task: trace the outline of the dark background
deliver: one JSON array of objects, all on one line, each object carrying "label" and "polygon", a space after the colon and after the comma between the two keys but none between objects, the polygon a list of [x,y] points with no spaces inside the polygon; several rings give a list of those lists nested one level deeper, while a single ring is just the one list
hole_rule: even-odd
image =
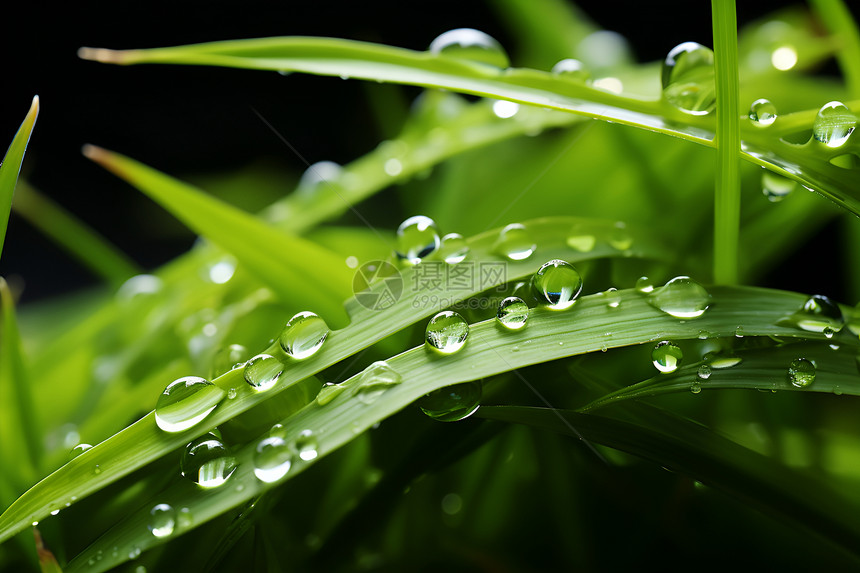
[{"label": "dark background", "polygon": [[[35,94],[41,97],[42,110],[29,147],[23,173],[32,184],[103,234],[149,270],[186,250],[194,239],[137,192],[80,156],[80,146],[90,142],[128,155],[177,177],[233,170],[258,161],[298,174],[304,166],[253,113],[252,106],[285,135],[309,162],[327,159],[345,163],[374,148],[384,138],[372,118],[368,104],[368,87],[361,82],[298,75],[283,77],[276,73],[177,66],[113,66],[78,60],[78,47],[141,48],[230,39],[283,35],[321,35],[379,42],[414,49],[425,49],[436,35],[455,27],[475,27],[499,39],[517,64],[517,48],[491,2],[373,3],[364,2],[160,1],[140,2],[21,3],[13,21],[6,17],[0,39],[4,58],[0,100],[0,147],[6,149]],[[662,59],[667,51],[682,41],[695,40],[711,46],[710,3],[703,0],[673,3],[582,2],[582,9],[601,26],[627,36],[639,61]],[[0,267],[0,275],[23,278],[25,302],[97,283],[85,270],[13,213]],[[785,2],[739,2],[739,23],[747,22],[788,4]],[[284,193],[291,189],[292,181],[285,180]]]}]

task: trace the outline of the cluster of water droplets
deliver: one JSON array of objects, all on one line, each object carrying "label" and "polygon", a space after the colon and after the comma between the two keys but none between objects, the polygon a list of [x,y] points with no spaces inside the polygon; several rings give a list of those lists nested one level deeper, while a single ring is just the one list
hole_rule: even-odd
[{"label": "cluster of water droplets", "polygon": [[318,443],[316,435],[310,430],[303,430],[290,441],[283,426],[276,424],[265,437],[256,444],[253,458],[254,474],[261,482],[270,483],[278,481],[287,475],[297,460],[310,461],[318,458]]},{"label": "cluster of water droplets", "polygon": [[664,100],[681,111],[693,115],[706,115],[716,108],[716,95],[714,71],[714,55],[712,50],[695,42],[684,42],[671,50],[663,62],[661,78]]},{"label": "cluster of water droplets", "polygon": [[440,237],[440,233],[436,224],[431,218],[421,215],[417,215],[409,218],[402,222],[396,231],[395,256],[403,263],[409,266],[415,266],[431,255],[438,252],[438,257],[450,265],[455,265],[465,260],[470,250],[466,240],[463,236],[457,233],[450,233]]}]

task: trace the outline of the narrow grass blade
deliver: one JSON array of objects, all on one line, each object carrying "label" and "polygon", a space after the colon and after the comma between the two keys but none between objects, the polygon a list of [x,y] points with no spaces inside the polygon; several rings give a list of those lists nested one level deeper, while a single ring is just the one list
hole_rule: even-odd
[{"label": "narrow grass blade", "polygon": [[[556,312],[539,308],[531,310],[528,326],[519,332],[504,331],[493,319],[471,325],[468,344],[456,354],[441,357],[420,346],[386,361],[395,372],[408,373],[408,382],[387,389],[369,404],[357,398],[362,383],[361,372],[342,383],[343,391],[324,406],[313,402],[279,422],[287,439],[294,439],[304,431],[311,431],[317,438],[316,457],[309,460],[295,459],[285,480],[290,479],[372,426],[397,412],[429,392],[456,383],[487,378],[496,374],[555,359],[651,341],[657,336],[673,339],[697,339],[702,329],[717,337],[733,336],[738,323],[743,322],[747,332],[797,337],[809,335],[826,340],[823,336],[776,324],[802,304],[804,296],[772,290],[734,287],[713,287],[713,307],[697,320],[678,320],[653,308],[642,293],[622,290],[618,308],[609,307],[601,294],[583,297],[569,312]],[[256,440],[251,440],[235,452],[239,466],[231,478],[233,488],[222,488],[191,498],[182,485],[161,494],[164,504],[182,503],[190,508],[198,525],[242,504],[273,487],[256,479],[253,472],[253,457]],[[75,559],[77,563],[85,563],[99,548],[118,545],[121,549],[119,559],[132,547],[149,548],[161,542],[139,532],[148,515],[142,510],[111,529],[96,547],[91,547]],[[213,414],[212,424],[217,424],[226,414],[226,408]],[[27,493],[27,497],[35,496],[45,482]],[[117,560],[104,563],[105,568],[116,565]],[[105,457],[104,463],[120,464]],[[138,424],[153,424],[148,418]]]},{"label": "narrow grass blade", "polygon": [[62,569],[59,565],[54,555],[45,545],[42,537],[37,527],[33,527],[33,532],[38,559],[41,573],[62,573]]},{"label": "narrow grass blade", "polygon": [[[833,393],[860,396],[860,378],[857,374],[856,346],[839,346],[835,349],[831,347],[831,342],[811,341],[785,344],[780,346],[735,351],[732,356],[732,360],[722,359],[723,367],[711,366],[710,361],[697,361],[681,367],[674,372],[660,375],[608,394],[582,407],[580,411],[587,412],[617,402],[669,393],[690,392],[691,386],[696,385],[704,391],[715,389],[752,389],[769,392],[786,391]],[[816,363],[815,380],[811,385],[800,387],[792,384],[789,374],[789,365],[800,357]],[[709,370],[705,380],[697,374],[700,366],[708,366]]]},{"label": "narrow grass blade", "polygon": [[35,96],[28,113],[15,136],[0,166],[0,256],[2,253],[12,200],[23,157],[39,112],[39,97]]},{"label": "narrow grass blade", "polygon": [[854,19],[846,3],[841,0],[812,0],[811,4],[817,16],[835,36],[840,46],[835,55],[845,78],[848,90],[852,97],[860,97],[860,29]]},{"label": "narrow grass blade", "polygon": [[37,191],[24,181],[20,181],[18,187],[18,194],[12,208],[48,237],[91,270],[94,274],[106,280],[112,287],[117,288],[129,278],[142,272],[141,268],[122,252],[94,230],[62,207]]},{"label": "narrow grass blade", "polygon": [[[0,277],[0,350],[0,391],[4,397],[5,411],[1,427],[3,436],[0,447],[0,459],[3,463],[5,477],[17,480],[16,486],[20,486],[29,483],[40,468],[43,449],[42,443],[41,426],[37,418],[32,393],[32,383],[23,358],[13,299],[6,282]],[[23,451],[18,451],[15,446],[23,441]]]},{"label": "narrow grass blade", "polygon": [[545,408],[513,407],[499,406],[482,408],[477,415],[483,418],[530,425],[588,440],[633,454],[684,474],[733,496],[778,518],[789,519],[798,526],[832,543],[838,544],[845,552],[859,558],[860,528],[855,517],[857,508],[847,505],[844,499],[824,483],[800,471],[788,468],[776,461],[741,446],[698,424],[664,412],[657,432],[650,427],[605,417]]},{"label": "narrow grass blade", "polygon": [[[617,94],[555,76],[548,72],[524,68],[499,69],[477,63],[399,48],[341,39],[302,37],[278,37],[218,42],[143,50],[113,50],[81,47],[80,57],[101,62],[127,65],[149,63],[203,65],[277,71],[290,71],[439,88],[481,96],[540,106],[657,132],[714,147],[715,122],[713,117],[687,115],[662,100],[649,100]],[[763,166],[819,192],[860,216],[860,193],[855,184],[856,174],[829,163],[831,157],[849,150],[822,149],[815,145],[797,146],[775,137],[776,131],[766,133],[746,124],[741,126],[741,158]],[[799,112],[804,122],[800,126],[797,113],[780,117],[780,123],[800,131],[811,129],[815,111]],[[859,109],[860,101],[847,102],[851,109]]]},{"label": "narrow grass blade", "polygon": [[86,146],[83,151],[86,156],[136,187],[171,212],[190,228],[231,253],[281,297],[313,310],[334,324],[342,324],[344,317],[340,303],[351,294],[350,286],[352,275],[340,259],[309,241],[273,228],[258,219],[196,189],[127,157],[93,146]]}]

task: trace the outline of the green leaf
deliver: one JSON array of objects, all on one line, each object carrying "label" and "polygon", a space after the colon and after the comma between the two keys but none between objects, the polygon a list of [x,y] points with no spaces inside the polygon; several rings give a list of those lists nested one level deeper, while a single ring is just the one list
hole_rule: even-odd
[{"label": "green leaf", "polygon": [[245,213],[192,187],[129,158],[94,146],[86,146],[83,151],[86,156],[133,185],[167,209],[189,227],[232,254],[282,298],[305,306],[323,316],[333,325],[343,324],[344,314],[339,302],[349,297],[352,274],[342,261],[317,245],[301,238],[276,229]]},{"label": "green leaf", "polygon": [[857,508],[847,504],[842,496],[827,485],[800,471],[790,469],[778,462],[741,446],[698,424],[673,415],[667,412],[644,410],[652,424],[659,413],[660,430],[656,430],[648,425],[555,409],[499,406],[480,408],[478,415],[484,418],[535,426],[598,443],[633,454],[701,481],[779,518],[787,518],[810,533],[838,545],[856,559],[860,558],[857,548],[860,541],[860,529],[855,518]]},{"label": "green leaf", "polygon": [[1,256],[5,237],[12,200],[23,157],[39,112],[39,98],[35,95],[28,113],[15,136],[0,166],[0,254]]},{"label": "green leaf", "polygon": [[[713,117],[687,115],[662,100],[645,100],[638,97],[618,95],[542,71],[524,68],[497,69],[483,64],[399,48],[341,39],[304,37],[283,37],[215,42],[176,47],[118,51],[96,48],[81,48],[78,55],[85,59],[124,65],[146,63],[205,65],[263,70],[301,72],[437,88],[551,108],[670,135],[715,148],[715,122]],[[856,174],[829,163],[834,156],[855,150],[858,143],[849,143],[839,150],[825,149],[813,142],[800,146],[778,139],[785,130],[809,131],[816,112],[808,111],[780,116],[780,129],[760,130],[743,122],[740,158],[765,167],[819,192],[843,207],[860,216],[860,193],[855,184]],[[860,110],[860,102],[851,101],[849,107]]]}]

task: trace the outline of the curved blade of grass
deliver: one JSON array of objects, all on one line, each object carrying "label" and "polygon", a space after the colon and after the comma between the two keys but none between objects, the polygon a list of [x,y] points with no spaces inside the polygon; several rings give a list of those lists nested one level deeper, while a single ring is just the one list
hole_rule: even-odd
[{"label": "curved blade of grass", "polygon": [[34,96],[31,107],[8,149],[0,166],[0,256],[2,252],[14,192],[23,157],[39,112],[39,97]]},{"label": "curved blade of grass", "polygon": [[835,54],[847,84],[849,92],[853,97],[860,97],[860,30],[846,4],[841,0],[812,0],[811,4],[817,16],[836,37],[840,45]]},{"label": "curved blade of grass", "polygon": [[141,268],[127,256],[98,233],[58,204],[41,194],[25,181],[20,181],[18,185],[18,194],[13,205],[15,211],[96,274],[106,280],[113,288],[117,288],[129,278],[142,272]]},{"label": "curved blade of grass", "polygon": [[[152,413],[68,463],[30,489],[0,516],[0,542],[64,504],[73,496],[80,499],[185,444],[191,440],[299,382],[358,352],[449,305],[500,284],[532,275],[542,261],[558,257],[575,262],[621,254],[609,244],[617,229],[613,222],[597,222],[574,218],[554,218],[524,222],[539,247],[530,259],[505,262],[506,273],[482,275],[478,264],[467,268],[472,273],[471,288],[460,290],[455,284],[451,289],[440,291],[429,285],[411,292],[384,311],[370,311],[353,298],[346,303],[353,322],[349,326],[331,333],[322,349],[311,359],[289,365],[274,388],[264,393],[253,393],[243,381],[241,371],[232,371],[214,381],[225,390],[236,386],[239,390],[236,398],[224,402],[199,426],[183,433],[167,434],[157,429]],[[492,253],[499,230],[493,230],[469,239],[471,252],[468,260],[501,263]],[[630,255],[657,257],[664,249],[647,234],[631,227],[629,231],[634,241]],[[593,250],[583,254],[566,245],[566,237],[573,226],[585,229],[597,238]],[[403,274],[404,285],[412,285],[414,270],[405,270]],[[283,357],[279,346],[275,344],[266,352]],[[92,473],[96,464],[101,470],[98,475]],[[421,301],[421,295],[428,295],[428,301]]]},{"label": "curved blade of grass", "polygon": [[636,455],[665,467],[681,472],[780,518],[787,518],[797,525],[829,542],[834,543],[857,558],[860,533],[856,518],[856,508],[846,506],[844,498],[824,483],[803,472],[789,468],[772,459],[741,446],[694,422],[664,413],[660,432],[647,426],[604,417],[546,408],[496,406],[481,408],[477,415],[483,418],[530,425],[589,440]]},{"label": "curved blade of grass", "polygon": [[313,243],[270,227],[258,219],[196,189],[127,157],[93,146],[86,146],[83,151],[86,156],[136,187],[168,210],[190,228],[232,254],[282,298],[300,302],[335,324],[342,323],[344,316],[339,303],[350,295],[351,273],[341,260]]},{"label": "curved blade of grass", "polygon": [[[858,376],[857,345],[831,347],[829,343],[819,341],[788,344],[781,346],[736,351],[736,356],[742,360],[739,364],[725,368],[712,368],[710,376],[705,380],[697,379],[697,370],[704,362],[696,362],[680,367],[674,372],[657,376],[608,394],[580,408],[583,413],[617,402],[675,392],[689,392],[692,383],[697,380],[703,390],[718,389],[755,389],[763,391],[791,391],[832,393],[860,396],[860,380]],[[810,386],[801,388],[793,385],[788,376],[788,365],[797,358],[805,358],[817,364],[815,382]]]},{"label": "curved blade of grass", "polygon": [[[9,480],[16,491],[32,481],[41,465],[41,458],[43,452],[41,426],[36,416],[32,393],[32,381],[28,374],[22,354],[21,343],[12,295],[5,280],[0,277],[0,351],[0,393],[3,397],[4,412],[0,419],[0,430],[4,438],[0,441],[0,459],[2,463],[4,478]],[[7,503],[12,500],[1,500]]]},{"label": "curved blade of grass", "polygon": [[[286,480],[298,474],[329,453],[352,440],[360,433],[402,409],[427,393],[447,385],[478,379],[546,361],[664,338],[677,339],[696,339],[704,329],[711,336],[733,336],[738,323],[743,323],[746,332],[794,337],[810,335],[825,340],[825,336],[777,325],[781,318],[797,309],[806,298],[799,294],[763,289],[732,287],[713,287],[713,305],[703,316],[695,320],[680,321],[653,308],[642,293],[631,290],[620,291],[621,302],[618,308],[609,307],[601,294],[583,297],[568,312],[556,312],[541,308],[531,309],[528,327],[518,332],[505,331],[493,319],[471,325],[468,344],[456,354],[442,357],[422,347],[414,348],[386,361],[395,372],[408,373],[408,380],[385,391],[369,405],[356,397],[361,381],[361,372],[343,383],[344,391],[322,407],[314,402],[280,422],[288,439],[310,429],[317,438],[317,458],[310,460],[295,459]],[[231,478],[232,486],[190,496],[184,484],[161,493],[164,503],[181,503],[190,508],[197,526],[273,487],[254,478],[252,461],[256,440],[250,440],[235,453],[239,466]],[[142,510],[118,524],[73,561],[81,565],[101,549],[118,545],[121,549],[119,559],[133,547],[147,548],[161,543],[145,530],[146,511]],[[118,561],[104,562],[104,568],[116,565]],[[225,414],[214,412],[215,422]],[[141,422],[154,427],[150,419]],[[40,483],[31,492],[42,489]]]},{"label": "curved blade of grass", "polygon": [[[204,65],[263,70],[301,72],[437,88],[550,108],[657,132],[714,147],[714,117],[686,115],[662,100],[647,100],[615,94],[538,70],[519,68],[500,69],[478,63],[399,48],[342,39],[305,37],[278,37],[217,42],[154,49],[120,50],[81,48],[79,56],[86,59],[123,65],[149,63]],[[853,150],[858,144],[850,142],[840,151],[809,145],[802,150],[744,122],[741,126],[742,136],[741,158],[766,167],[817,191],[860,216],[860,192],[855,185],[856,173],[830,164],[829,159],[835,154]],[[802,129],[811,129],[814,112],[804,112]],[[783,125],[798,125],[794,113],[779,117]],[[860,102],[847,103],[855,111]],[[818,156],[812,164],[810,155]]]}]

